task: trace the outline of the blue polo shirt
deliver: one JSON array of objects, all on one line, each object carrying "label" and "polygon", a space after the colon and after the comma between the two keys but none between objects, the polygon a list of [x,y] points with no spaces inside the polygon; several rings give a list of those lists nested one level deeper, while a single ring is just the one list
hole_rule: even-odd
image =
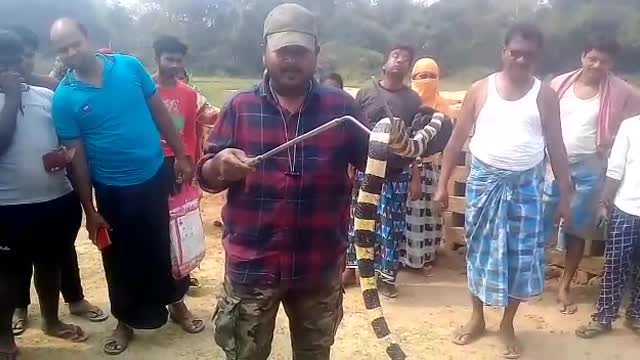
[{"label": "blue polo shirt", "polygon": [[148,99],[156,94],[156,87],[151,77],[142,64],[134,57],[123,55],[96,55],[104,62],[103,86],[98,88],[76,79],[73,71],[69,71],[61,82],[54,95],[52,109],[53,117],[58,135],[63,143],[79,140],[84,144],[92,180],[105,185],[116,186],[128,186],[142,183],[153,177],[159,170],[164,160],[161,144],[161,137],[148,104]]}]

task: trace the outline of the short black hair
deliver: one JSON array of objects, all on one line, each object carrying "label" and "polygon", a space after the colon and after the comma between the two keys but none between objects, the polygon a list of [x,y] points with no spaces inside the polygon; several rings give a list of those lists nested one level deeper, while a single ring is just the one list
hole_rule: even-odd
[{"label": "short black hair", "polygon": [[514,38],[519,37],[525,40],[535,42],[541,50],[544,46],[544,36],[542,32],[538,26],[530,23],[516,23],[509,28],[505,36],[504,45],[506,47],[511,43]]},{"label": "short black hair", "polygon": [[155,54],[158,59],[163,53],[179,53],[183,55],[186,55],[188,51],[187,45],[180,41],[177,37],[169,35],[161,35],[153,42],[153,46]]},{"label": "short black hair", "polygon": [[13,65],[21,63],[24,51],[24,47],[22,39],[16,34],[11,31],[7,30],[0,30],[0,62],[4,65]]},{"label": "short black hair", "polygon": [[39,46],[39,40],[37,35],[30,29],[24,26],[20,25],[13,25],[7,28],[11,31],[20,37],[24,45],[27,47],[34,48],[32,49],[37,50]]},{"label": "short black hair", "polygon": [[388,61],[390,56],[393,51],[400,50],[408,52],[410,57],[410,61],[412,64],[415,58],[415,52],[414,48],[409,45],[403,44],[395,44],[390,47],[385,55],[385,62]]},{"label": "short black hair", "polygon": [[331,80],[335,81],[342,89],[344,86],[344,84],[343,79],[340,74],[336,73],[330,73],[323,78],[322,81],[323,82],[327,80]]},{"label": "short black hair", "polygon": [[591,35],[587,40],[583,49],[583,55],[587,53],[592,50],[596,50],[607,54],[613,57],[617,56],[621,50],[621,46],[619,42],[614,38],[609,37],[601,35]]}]

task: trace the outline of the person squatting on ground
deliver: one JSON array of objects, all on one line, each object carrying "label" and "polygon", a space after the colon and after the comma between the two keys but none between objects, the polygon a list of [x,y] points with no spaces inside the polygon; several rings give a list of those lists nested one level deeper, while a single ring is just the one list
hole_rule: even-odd
[{"label": "person squatting on ground", "polygon": [[230,360],[265,360],[269,357],[277,313],[281,302],[288,316],[294,360],[328,360],[335,335],[343,314],[342,306],[343,290],[340,277],[347,243],[347,218],[351,186],[347,173],[348,164],[362,170],[367,157],[368,137],[358,126],[348,123],[319,134],[252,167],[249,159],[343,115],[358,116],[354,100],[342,90],[317,84],[314,77],[319,49],[316,22],[312,13],[299,5],[287,3],[277,7],[267,16],[264,26],[264,60],[267,72],[262,82],[252,90],[240,92],[227,103],[210,138],[206,155],[197,167],[198,181],[205,190],[216,193],[227,189],[227,201],[222,211],[224,223],[225,274],[224,291],[214,313],[215,340]]},{"label": "person squatting on ground", "polygon": [[466,188],[466,204],[467,278],[472,297],[473,312],[469,323],[454,333],[453,343],[466,346],[485,332],[484,305],[505,307],[499,333],[504,344],[503,357],[510,359],[520,358],[520,349],[515,335],[513,321],[521,302],[543,293],[546,267],[543,209],[544,161],[546,144],[560,191],[559,214],[570,224],[569,201],[572,187],[568,171],[568,162],[561,131],[559,103],[555,92],[533,76],[535,66],[543,51],[543,34],[534,25],[516,24],[507,32],[502,55],[503,70],[474,84],[467,94],[452,137],[444,153],[442,171],[436,198],[444,210],[448,204],[447,184],[458,159],[462,147],[474,126],[475,132],[469,146],[473,158]]},{"label": "person squatting on ground", "polygon": [[[82,286],[74,238],[74,242],[70,243],[64,257],[61,261],[60,277],[62,295],[69,308],[70,314],[82,317],[92,322],[100,322],[105,320],[109,317],[102,310],[85,299]],[[54,92],[57,87],[59,81],[48,76],[39,75],[34,73],[35,56],[39,45],[38,37],[33,31],[21,26],[14,26],[9,29],[22,39],[24,49],[22,69],[22,75],[27,85],[46,88]],[[17,336],[25,332],[29,324],[28,308],[31,303],[30,291],[33,268],[30,264],[22,274],[23,283],[12,321],[13,334]]]},{"label": "person squatting on ground", "polygon": [[0,216],[0,311],[0,360],[17,360],[18,352],[12,330],[12,316],[17,305],[22,305],[21,295],[25,287],[24,273],[33,263],[36,290],[40,301],[40,308],[43,319],[43,331],[48,335],[76,342],[84,342],[88,337],[80,327],[60,322],[58,315],[61,263],[68,260],[69,248],[73,246],[82,218],[80,203],[66,176],[65,168],[69,160],[66,152],[56,150],[59,145],[50,111],[53,92],[45,88],[25,85],[21,76],[24,46],[17,34],[2,30],[0,34]]},{"label": "person squatting on ground", "polygon": [[[189,286],[188,279],[175,280],[171,273],[168,197],[169,193],[161,141],[161,133],[175,155],[175,176],[187,184],[192,179],[192,167],[176,129],[151,77],[140,62],[133,57],[118,54],[106,55],[91,50],[86,28],[74,20],[62,18],[53,24],[50,35],[53,46],[62,62],[70,68],[57,89],[53,101],[53,116],[59,138],[70,149],[76,151],[72,163],[73,182],[85,212],[87,229],[91,240],[96,242],[98,233],[104,231],[109,235],[111,244],[102,250],[103,263],[107,280],[112,314],[119,321],[116,329],[104,345],[104,352],[111,355],[122,353],[127,348],[135,329],[155,329],[165,325],[168,315],[186,331],[192,333],[203,331],[203,321],[193,317],[182,300]],[[95,192],[97,208],[93,204],[92,188]]]},{"label": "person squatting on ground", "polygon": [[[587,44],[582,53],[582,68],[556,77],[551,83],[552,88],[557,92],[560,99],[562,133],[568,156],[571,178],[575,188],[571,204],[573,224],[561,224],[558,233],[558,250],[566,250],[564,272],[560,282],[558,297],[562,313],[573,314],[577,309],[570,291],[570,286],[585,250],[585,239],[594,237],[598,204],[603,187],[607,165],[607,157],[619,126],[622,120],[640,113],[640,99],[633,91],[630,85],[611,73],[615,58],[621,47],[616,41],[603,38],[593,38]],[[557,182],[549,175],[545,185],[545,222],[549,225],[553,224],[560,195]],[[554,226],[546,226],[550,230],[546,236],[548,242],[553,236]]]}]

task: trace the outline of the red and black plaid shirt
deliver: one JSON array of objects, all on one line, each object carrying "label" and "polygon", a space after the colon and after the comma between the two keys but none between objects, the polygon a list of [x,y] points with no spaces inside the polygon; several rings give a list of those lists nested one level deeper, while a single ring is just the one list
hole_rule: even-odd
[{"label": "red and black plaid shirt", "polygon": [[[229,185],[227,202],[222,211],[225,226],[223,240],[226,256],[226,277],[234,283],[252,286],[276,286],[295,287],[308,286],[336,275],[341,270],[347,243],[348,209],[350,202],[351,182],[347,175],[347,165],[352,164],[362,170],[367,159],[368,135],[355,125],[346,122],[298,145],[294,155],[294,149],[290,147],[290,157],[295,159],[295,171],[299,176],[287,175],[290,170],[289,156],[286,150],[259,164],[256,171],[243,180]],[[257,156],[286,142],[283,116],[265,81],[253,90],[237,94],[223,109],[219,120],[208,141],[207,154],[199,164],[198,175],[205,160],[224,149],[232,147],[242,149],[250,157]],[[351,115],[361,120],[354,100],[345,92],[314,83],[306,98],[300,118],[298,135],[308,132],[340,116]],[[299,114],[289,114],[283,108],[290,139],[296,137],[296,124]],[[206,190],[204,178],[199,180]]]}]

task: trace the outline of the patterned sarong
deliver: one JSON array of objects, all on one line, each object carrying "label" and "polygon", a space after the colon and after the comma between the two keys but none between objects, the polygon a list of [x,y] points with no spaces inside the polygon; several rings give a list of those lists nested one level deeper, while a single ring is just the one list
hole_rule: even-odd
[{"label": "patterned sarong", "polygon": [[[577,237],[583,239],[604,240],[602,239],[592,239],[596,227],[598,204],[604,183],[607,159],[597,154],[589,154],[578,157],[570,162],[570,173],[575,189],[572,199],[571,206],[573,223],[569,226],[560,223],[559,227],[557,249],[562,251],[566,249],[567,241],[572,237]],[[559,188],[556,180],[548,175],[544,190],[544,203],[546,240],[552,239],[555,228],[554,224],[560,200]]]},{"label": "patterned sarong", "polygon": [[510,298],[525,300],[539,295],[543,292],[545,264],[545,247],[542,197],[544,182],[544,167],[542,163],[529,170],[518,172],[499,169],[488,165],[474,158],[471,167],[466,189],[466,199],[467,203],[465,224],[467,247],[467,266],[468,284],[472,294],[488,305],[505,307]]}]

